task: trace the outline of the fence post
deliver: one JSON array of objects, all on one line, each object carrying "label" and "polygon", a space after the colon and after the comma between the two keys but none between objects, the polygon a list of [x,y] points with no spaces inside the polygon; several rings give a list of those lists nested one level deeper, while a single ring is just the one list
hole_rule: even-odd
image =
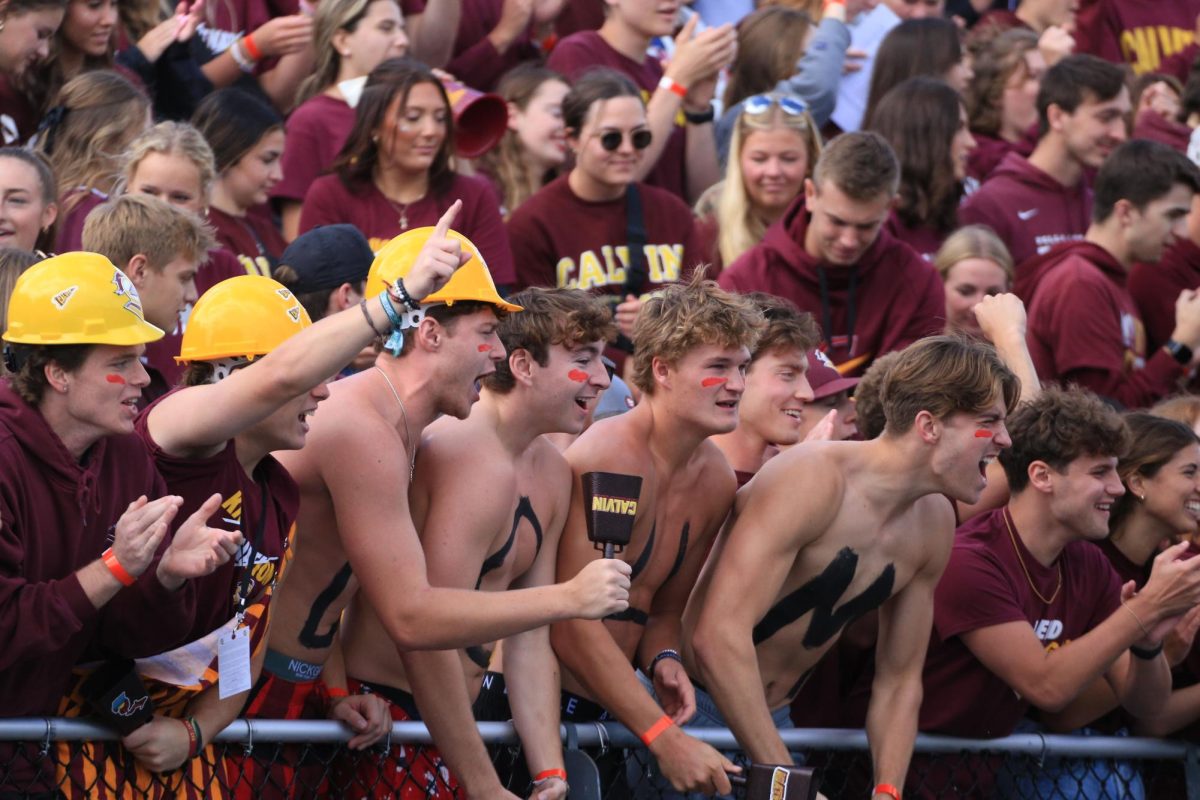
[{"label": "fence post", "polygon": [[1200,800],[1200,749],[1194,746],[1188,746],[1184,760],[1184,765],[1186,792],[1188,800]]}]

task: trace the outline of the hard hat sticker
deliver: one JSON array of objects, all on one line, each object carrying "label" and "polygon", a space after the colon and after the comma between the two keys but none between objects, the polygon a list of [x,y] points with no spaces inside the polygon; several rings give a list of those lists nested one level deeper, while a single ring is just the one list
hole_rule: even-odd
[{"label": "hard hat sticker", "polygon": [[300,307],[298,304],[287,309],[287,313],[293,322],[298,323],[300,322],[301,314]]},{"label": "hard hat sticker", "polygon": [[116,287],[114,294],[128,298],[124,304],[124,308],[137,316],[141,320],[145,320],[141,301],[135,286],[124,273],[119,270],[114,269],[114,276],[112,282]]},{"label": "hard hat sticker", "polygon": [[52,303],[60,311],[64,310],[69,301],[78,290],[78,285],[73,285],[56,294],[52,298]]}]

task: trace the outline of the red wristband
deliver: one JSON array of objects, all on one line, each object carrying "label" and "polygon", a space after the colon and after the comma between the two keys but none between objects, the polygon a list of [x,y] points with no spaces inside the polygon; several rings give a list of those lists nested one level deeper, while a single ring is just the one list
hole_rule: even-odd
[{"label": "red wristband", "polygon": [[560,768],[543,770],[532,779],[532,783],[536,784],[548,779],[555,778],[562,779],[565,783],[567,780],[567,774],[565,769]]},{"label": "red wristband", "polygon": [[103,553],[101,557],[105,565],[116,579],[123,585],[128,587],[134,584],[136,580],[120,563],[111,547]]},{"label": "red wristband", "polygon": [[673,724],[670,716],[665,714],[644,732],[639,737],[644,745],[648,746]]},{"label": "red wristband", "polygon": [[202,748],[202,743],[198,724],[192,716],[180,720],[185,726],[189,741],[187,760],[197,756]]},{"label": "red wristband", "polygon": [[330,698],[344,698],[349,696],[349,692],[345,689],[331,687],[327,689],[327,693]]},{"label": "red wristband", "polygon": [[890,784],[884,783],[879,783],[874,789],[873,794],[883,794],[888,795],[895,800],[901,800],[901,794],[899,789]]},{"label": "red wristband", "polygon": [[253,34],[246,34],[241,40],[244,49],[246,53],[253,61],[257,62],[262,60],[263,56],[253,39]]},{"label": "red wristband", "polygon": [[660,80],[658,87],[669,91],[677,95],[681,98],[687,98],[688,89],[681,84],[669,77],[665,75]]}]

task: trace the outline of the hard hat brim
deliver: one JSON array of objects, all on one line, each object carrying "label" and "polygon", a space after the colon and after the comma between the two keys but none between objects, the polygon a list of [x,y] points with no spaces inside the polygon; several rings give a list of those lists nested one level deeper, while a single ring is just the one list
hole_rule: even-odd
[{"label": "hard hat brim", "polygon": [[88,332],[69,335],[40,334],[36,335],[10,335],[10,331],[6,331],[3,336],[4,341],[14,344],[37,345],[76,345],[87,344],[121,346],[129,346],[157,341],[166,335],[164,331],[148,322],[138,320],[116,328],[106,328],[93,333]]}]

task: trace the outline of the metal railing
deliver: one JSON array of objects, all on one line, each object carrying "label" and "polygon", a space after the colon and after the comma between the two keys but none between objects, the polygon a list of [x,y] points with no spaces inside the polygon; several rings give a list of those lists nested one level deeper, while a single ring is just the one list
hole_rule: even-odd
[{"label": "metal railing", "polygon": [[[352,797],[453,798],[465,795],[442,769],[427,728],[420,722],[395,722],[388,740],[366,751],[351,751],[343,746],[352,734],[337,721],[237,720],[216,736],[202,755],[179,770],[159,775],[132,768],[133,759],[116,742],[118,735],[104,726],[77,719],[0,719],[0,796],[131,797]],[[1200,798],[1200,746],[1187,742],[1155,739],[1024,733],[990,741],[919,735],[905,793],[907,797],[1151,798]],[[594,800],[677,798],[636,736],[617,723],[563,724],[561,731],[568,758],[573,797]],[[799,729],[781,732],[785,745],[821,770],[822,792],[829,798],[869,796],[871,773],[866,733],[860,730]],[[518,796],[528,796],[528,775],[523,768],[518,738],[511,723],[478,722],[481,739],[490,746],[499,773]],[[731,731],[718,728],[688,728],[687,733],[744,762]]]}]

